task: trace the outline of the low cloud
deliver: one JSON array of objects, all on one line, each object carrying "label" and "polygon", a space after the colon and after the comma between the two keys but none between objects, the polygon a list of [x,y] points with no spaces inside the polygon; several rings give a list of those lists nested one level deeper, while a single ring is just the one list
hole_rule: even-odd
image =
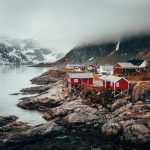
[{"label": "low cloud", "polygon": [[150,31],[150,21],[149,17],[150,11],[150,0],[0,0],[0,36],[6,36],[16,38],[34,38],[39,40],[41,44],[47,47],[53,48],[59,51],[68,51],[75,46],[85,43],[91,43],[96,42],[103,41],[107,39],[112,40],[117,40],[123,36],[127,36],[140,33],[146,33]]}]

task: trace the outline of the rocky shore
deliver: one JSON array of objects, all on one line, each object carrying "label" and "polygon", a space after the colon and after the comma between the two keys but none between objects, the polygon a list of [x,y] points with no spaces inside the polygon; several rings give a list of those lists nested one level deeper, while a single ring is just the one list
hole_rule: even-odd
[{"label": "rocky shore", "polygon": [[[20,149],[27,150],[34,149],[38,150],[58,149],[73,150],[77,149],[88,150],[111,150],[138,149],[143,150],[143,146],[145,150],[150,149],[150,96],[149,98],[150,88],[149,83],[134,83],[131,95],[123,98],[114,99],[110,101],[107,96],[103,100],[99,95],[99,99],[93,96],[92,97],[88,96],[84,93],[80,92],[75,95],[70,96],[66,96],[63,90],[62,83],[63,72],[55,71],[50,71],[32,80],[32,83],[40,85],[35,88],[37,89],[32,88],[21,91],[26,94],[39,94],[35,96],[22,98],[18,103],[18,107],[25,109],[37,110],[43,113],[43,117],[47,120],[46,124],[31,127],[24,123],[20,123],[16,122],[17,118],[13,116],[10,120],[6,121],[6,123],[0,120],[1,133],[0,149]],[[3,128],[12,124],[12,122],[17,125],[6,132]],[[15,129],[19,126],[19,130]],[[45,89],[47,90],[40,90]]]}]

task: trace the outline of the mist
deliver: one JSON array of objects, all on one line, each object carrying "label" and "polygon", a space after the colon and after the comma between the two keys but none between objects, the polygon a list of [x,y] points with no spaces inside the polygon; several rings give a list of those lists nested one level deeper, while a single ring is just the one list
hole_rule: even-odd
[{"label": "mist", "polygon": [[38,39],[42,46],[52,48],[58,51],[66,52],[77,45],[104,41],[109,40],[115,40],[119,39],[124,36],[129,36],[142,33],[150,33],[150,21],[149,17],[150,13],[150,0],[0,0],[0,36],[4,36],[23,39],[28,38]]}]

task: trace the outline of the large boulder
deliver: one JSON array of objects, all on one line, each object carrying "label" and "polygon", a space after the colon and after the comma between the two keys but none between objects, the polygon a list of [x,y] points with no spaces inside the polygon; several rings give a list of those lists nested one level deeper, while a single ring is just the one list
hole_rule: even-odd
[{"label": "large boulder", "polygon": [[143,143],[150,142],[150,129],[143,124],[139,124],[141,123],[137,124],[133,124],[126,126],[124,126],[123,133],[125,140],[133,143],[139,144]]},{"label": "large boulder", "polygon": [[44,75],[45,74],[41,75],[37,77],[36,77],[31,80],[32,84],[43,85],[52,84],[50,83],[55,83],[59,80],[57,79],[52,77],[48,74]]},{"label": "large boulder", "polygon": [[133,104],[131,103],[128,104],[123,106],[118,109],[117,109],[111,114],[115,117],[116,116],[120,116],[118,115],[128,110],[132,107]]},{"label": "large boulder", "polygon": [[145,90],[139,97],[139,99],[150,102],[150,86],[149,84],[149,89]]},{"label": "large boulder", "polygon": [[37,143],[41,141],[42,139],[42,141],[49,136],[50,138],[56,135],[61,135],[65,133],[67,131],[63,127],[58,125],[52,121],[50,121],[45,124],[33,127],[25,131],[19,132],[10,136],[7,136],[7,138],[1,139],[0,142],[0,149],[22,149],[22,148],[27,146],[28,147],[27,145],[31,145],[37,142]]},{"label": "large boulder", "polygon": [[56,107],[60,105],[60,101],[59,101],[52,99],[45,97],[47,98],[38,99],[38,97],[34,96],[36,97],[30,97],[22,98],[17,105],[17,106],[25,109],[36,110],[42,111],[46,111],[50,108]]},{"label": "large boulder", "polygon": [[52,121],[51,121],[47,122],[47,123],[40,126],[36,126],[32,128],[27,131],[22,133],[24,135],[32,137],[31,136],[33,137],[38,136],[43,136],[53,133],[51,132],[56,132],[54,133],[58,132],[62,132],[62,133],[66,130],[61,126],[60,126],[54,122]]},{"label": "large boulder", "polygon": [[135,85],[133,88],[132,93],[132,99],[135,101],[141,100],[144,101],[149,101],[150,99],[150,95],[149,97],[150,91],[150,85],[149,81],[145,82],[147,81],[143,82],[145,81],[141,82],[143,81],[139,82],[136,84]]},{"label": "large boulder", "polygon": [[16,122],[16,120],[19,118],[15,116],[0,116],[0,127],[3,127],[9,124]]},{"label": "large boulder", "polygon": [[123,99],[119,99],[115,100],[113,104],[111,106],[111,110],[113,111],[127,104],[127,99],[125,98]]},{"label": "large boulder", "polygon": [[38,86],[26,88],[21,89],[20,92],[22,92],[23,95],[34,94],[40,94],[49,90],[52,86],[50,85],[46,85],[42,86]]},{"label": "large boulder", "polygon": [[99,116],[95,115],[96,114],[89,113],[77,112],[79,113],[76,112],[74,113],[72,113],[68,115],[65,119],[66,119],[68,123],[74,123],[72,124],[77,123],[83,123],[90,122],[96,120],[98,120]]},{"label": "large boulder", "polygon": [[121,125],[118,123],[109,122],[105,123],[102,127],[102,133],[107,136],[116,136],[120,133],[121,129]]}]

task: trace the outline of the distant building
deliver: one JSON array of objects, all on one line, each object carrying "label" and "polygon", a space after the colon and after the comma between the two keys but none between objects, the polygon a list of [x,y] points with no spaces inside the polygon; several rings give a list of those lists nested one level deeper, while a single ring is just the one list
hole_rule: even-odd
[{"label": "distant building", "polygon": [[113,73],[115,74],[126,75],[134,73],[141,71],[142,71],[146,68],[147,64],[147,61],[146,60],[132,59],[134,60],[130,60],[127,62],[123,62],[115,64],[113,69]]},{"label": "distant building", "polygon": [[112,75],[113,73],[113,66],[111,65],[102,65],[104,66],[99,66],[98,70],[97,68],[97,73],[101,75]]},{"label": "distant building", "polygon": [[122,77],[120,77],[109,75],[111,76],[104,76],[100,77],[103,79],[103,86],[107,89],[113,90],[112,91],[114,95],[114,97],[116,97],[120,95],[121,95],[125,94],[124,95],[128,94],[129,86],[129,81]]},{"label": "distant building", "polygon": [[77,69],[81,67],[81,65],[77,64],[67,64],[66,67],[68,69]]},{"label": "distant building", "polygon": [[69,85],[74,86],[74,85],[89,84],[93,84],[93,74],[92,73],[84,72],[78,73],[80,72],[76,73],[68,73],[68,77],[67,80],[69,84]]},{"label": "distant building", "polygon": [[125,62],[121,63],[118,63],[114,65],[113,69],[113,73],[116,74],[123,74],[135,72],[135,69],[139,68],[138,67],[129,62]]},{"label": "distant building", "polygon": [[109,75],[111,76],[104,76],[100,77],[102,78],[104,82],[103,83],[105,88],[108,88],[112,90],[125,90],[129,89],[129,81],[122,77],[120,77]]},{"label": "distant building", "polygon": [[133,60],[129,60],[127,61],[131,63],[135,66],[140,67],[146,67],[147,63],[147,61],[145,60],[138,59],[134,59]]}]

